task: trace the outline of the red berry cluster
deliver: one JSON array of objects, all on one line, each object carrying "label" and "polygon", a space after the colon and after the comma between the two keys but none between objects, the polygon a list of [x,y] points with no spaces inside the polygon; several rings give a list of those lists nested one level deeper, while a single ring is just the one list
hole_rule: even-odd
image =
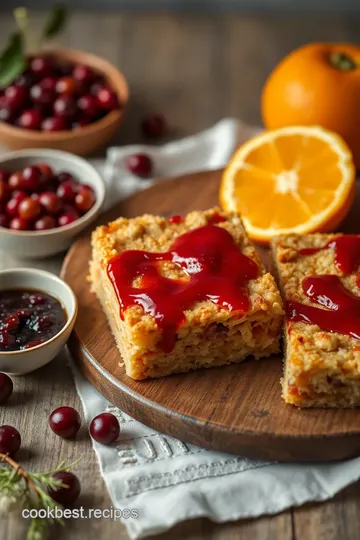
[{"label": "red berry cluster", "polygon": [[[53,432],[63,438],[74,438],[79,430],[81,425],[81,419],[79,414],[74,408],[67,406],[63,406],[53,411],[49,417],[49,424]],[[81,486],[78,477],[70,472],[61,471],[53,474],[53,478],[60,480],[65,486],[59,486],[55,488],[48,488],[49,495],[57,502],[65,506],[73,504],[80,494]],[[120,427],[117,419],[112,413],[101,413],[92,420],[89,430],[92,438],[102,444],[109,445],[116,441],[120,432]],[[0,452],[6,455],[13,456],[19,449],[21,445],[21,436],[17,429],[9,425],[2,425],[0,428]],[[13,390],[13,383],[9,376],[0,372],[0,404],[4,404],[11,397]]]},{"label": "red berry cluster", "polygon": [[80,128],[96,121],[120,106],[118,96],[108,83],[105,78],[85,65],[69,63],[58,63],[51,55],[31,58],[26,69],[10,86],[4,88],[0,95],[0,120],[25,129],[49,132],[60,131]]},{"label": "red berry cluster", "polygon": [[0,227],[21,231],[28,230],[40,231],[68,225],[90,210],[94,204],[96,199],[92,187],[78,182],[70,173],[66,172],[55,173],[47,164],[41,163],[36,165],[27,166],[23,170],[12,173],[0,169]]}]

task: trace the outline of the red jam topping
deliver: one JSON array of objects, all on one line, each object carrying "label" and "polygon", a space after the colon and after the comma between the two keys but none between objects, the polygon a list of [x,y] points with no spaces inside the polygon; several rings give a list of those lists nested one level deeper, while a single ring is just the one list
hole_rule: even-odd
[{"label": "red jam topping", "polygon": [[[140,305],[146,313],[154,317],[158,325],[163,331],[163,337],[160,345],[164,352],[170,352],[175,345],[177,329],[185,320],[185,311],[192,308],[197,302],[210,301],[230,311],[248,312],[250,305],[248,290],[248,282],[258,276],[258,266],[253,260],[242,254],[231,236],[225,229],[211,225],[207,225],[188,232],[178,237],[168,252],[156,253],[134,250],[127,250],[114,257],[108,264],[107,271],[116,293],[120,306],[120,312],[122,319],[126,308],[135,305]],[[185,276],[181,279],[171,279],[162,275],[159,266],[168,260],[183,270]],[[139,287],[134,287],[134,280],[141,278]]]},{"label": "red jam topping", "polygon": [[[287,313],[290,320],[314,324],[325,330],[349,335],[360,340],[360,297],[354,295],[344,287],[339,277],[335,275],[319,275],[305,278],[302,283],[303,291],[312,302],[327,309],[307,305],[294,301],[289,301],[287,305]],[[346,236],[339,236],[322,247],[318,248],[307,248],[298,251],[302,255],[310,255],[332,247],[335,251],[335,263],[339,270],[345,275],[353,274],[360,265],[360,236],[350,235]],[[357,275],[356,283],[360,288],[360,277]]]},{"label": "red jam topping", "polygon": [[306,305],[295,301],[289,301],[287,305],[288,318],[293,321],[302,322],[318,325],[322,329],[349,335],[360,340],[360,297],[354,295],[343,286],[338,276],[334,275],[322,275],[308,277],[303,280],[302,285],[303,290],[307,297],[313,302],[326,308],[324,309],[313,306]]},{"label": "red jam topping", "polygon": [[339,236],[332,240],[324,246],[319,248],[307,248],[299,250],[300,255],[310,255],[332,247],[335,251],[335,262],[340,271],[341,271],[346,275],[350,274],[356,271],[360,264],[360,236],[356,235],[345,235],[343,236]]},{"label": "red jam topping", "polygon": [[174,215],[170,217],[169,217],[168,221],[171,223],[176,224],[180,224],[183,220],[182,216],[178,215]]},{"label": "red jam topping", "polygon": [[213,224],[214,224],[226,221],[226,218],[220,215],[215,213],[215,214],[209,218],[208,223]]}]

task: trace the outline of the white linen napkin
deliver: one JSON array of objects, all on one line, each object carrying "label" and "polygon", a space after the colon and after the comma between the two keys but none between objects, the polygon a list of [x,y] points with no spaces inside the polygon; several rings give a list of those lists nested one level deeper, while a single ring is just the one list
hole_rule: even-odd
[{"label": "white linen napkin", "polygon": [[[275,513],[306,502],[323,500],[331,497],[340,490],[360,478],[360,457],[343,463],[315,464],[283,464],[250,460],[242,457],[203,449],[162,434],[141,424],[107,402],[83,377],[71,361],[77,390],[83,405],[85,417],[88,422],[96,415],[104,411],[112,412],[118,417],[121,427],[121,434],[117,443],[109,447],[92,442],[100,464],[101,473],[108,489],[114,507],[125,511],[121,520],[133,540],[164,531],[181,521],[205,516],[217,523]],[[108,189],[107,206],[135,191],[148,186],[153,182],[135,179],[124,167],[124,156],[134,152],[144,151],[154,159],[156,176],[169,176],[192,171],[219,168],[225,164],[236,146],[258,130],[231,119],[226,119],[201,134],[159,147],[135,146],[109,149],[105,166],[100,160],[95,163],[104,174]]]}]

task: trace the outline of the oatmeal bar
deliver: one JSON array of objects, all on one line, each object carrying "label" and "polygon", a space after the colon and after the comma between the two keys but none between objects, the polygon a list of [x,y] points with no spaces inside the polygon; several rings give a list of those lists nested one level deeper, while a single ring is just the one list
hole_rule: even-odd
[{"label": "oatmeal bar", "polygon": [[279,237],[272,242],[273,256],[286,309],[285,330],[286,352],[283,381],[283,397],[286,402],[301,407],[352,407],[360,405],[360,284],[358,275],[360,262],[360,236],[336,234],[314,234],[301,237],[293,235]]},{"label": "oatmeal bar", "polygon": [[273,276],[267,273],[246,234],[239,216],[235,213],[227,214],[215,208],[204,212],[191,212],[186,217],[175,216],[168,218],[146,215],[132,219],[120,218],[106,226],[97,227],[92,236],[92,260],[90,264],[90,285],[102,304],[125,365],[127,375],[138,380],[196,369],[239,362],[251,355],[257,359],[279,352],[279,337],[283,316],[282,300]]}]

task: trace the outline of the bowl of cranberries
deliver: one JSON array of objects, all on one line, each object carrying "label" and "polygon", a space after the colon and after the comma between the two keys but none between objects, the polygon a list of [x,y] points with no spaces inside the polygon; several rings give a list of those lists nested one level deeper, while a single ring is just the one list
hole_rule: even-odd
[{"label": "bowl of cranberries", "polygon": [[95,219],[99,213],[105,197],[105,188],[103,180],[95,168],[84,159],[66,152],[44,149],[46,150],[33,150],[15,151],[0,158],[0,250],[8,253],[27,258],[43,257],[64,251],[69,247],[73,239]]},{"label": "bowl of cranberries", "polygon": [[34,268],[15,268],[0,271],[0,372],[16,375],[20,375],[34,371],[52,360],[58,354],[69,338],[75,323],[78,308],[76,297],[70,287],[62,280],[52,273]]},{"label": "bowl of cranberries", "polygon": [[124,110],[128,100],[128,88],[126,80],[117,68],[104,59],[88,53],[71,50],[60,50],[28,57],[26,69],[8,86],[0,90],[0,144],[12,149],[35,148],[48,148],[64,150],[80,155],[87,155],[103,145],[114,135],[122,122]]}]

